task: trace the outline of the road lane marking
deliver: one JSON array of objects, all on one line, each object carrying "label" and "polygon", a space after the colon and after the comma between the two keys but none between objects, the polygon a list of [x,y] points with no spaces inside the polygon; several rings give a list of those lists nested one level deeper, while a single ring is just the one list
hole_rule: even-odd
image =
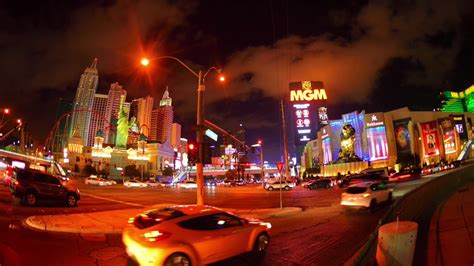
[{"label": "road lane marking", "polygon": [[82,192],[81,191],[81,195],[83,195],[91,197],[108,201],[124,204],[139,207],[145,207],[145,206],[140,204],[127,202],[119,200],[112,199],[103,197],[90,194]]}]

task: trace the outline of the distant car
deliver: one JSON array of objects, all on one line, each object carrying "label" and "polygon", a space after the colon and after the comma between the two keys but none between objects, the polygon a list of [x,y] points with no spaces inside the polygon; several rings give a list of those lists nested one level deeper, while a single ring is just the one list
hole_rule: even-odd
[{"label": "distant car", "polygon": [[124,230],[122,237],[128,256],[132,262],[142,265],[206,265],[251,251],[258,255],[263,255],[269,244],[269,231],[272,224],[256,220],[248,220],[214,207],[208,206],[181,205],[151,210],[129,219],[129,224]]},{"label": "distant car", "polygon": [[85,184],[96,185],[103,186],[112,185],[112,182],[108,182],[107,180],[99,178],[95,175],[91,175],[85,179]]},{"label": "distant car", "polygon": [[425,167],[424,167],[422,171],[423,174],[431,174],[439,172],[442,170],[442,167],[438,165],[430,165]]},{"label": "distant car", "polygon": [[266,183],[265,185],[265,189],[271,191],[276,189],[280,189],[280,187],[285,190],[289,190],[295,186],[295,184],[293,183],[287,182],[283,180],[282,179],[281,184],[279,181],[275,181],[270,183]]},{"label": "distant car", "polygon": [[327,179],[323,179],[317,180],[311,183],[306,187],[311,190],[312,190],[320,188],[330,188],[334,187],[334,181],[328,178]]},{"label": "distant car", "polygon": [[205,183],[206,185],[207,186],[217,186],[217,182],[214,180],[209,180]]},{"label": "distant car", "polygon": [[66,182],[70,181],[70,178],[65,176],[61,176],[59,175],[57,176],[62,182]]},{"label": "distant car", "polygon": [[305,188],[309,188],[307,187],[312,184],[312,183],[316,181],[317,180],[313,180],[311,179],[309,180],[305,180],[300,183],[300,187],[301,186]]},{"label": "distant car", "polygon": [[35,206],[39,200],[46,199],[64,202],[69,207],[73,207],[77,206],[78,201],[80,198],[80,194],[79,190],[72,186],[66,185],[60,179],[53,175],[34,170],[16,169],[12,176],[12,181],[10,185],[11,194],[15,197],[20,198],[23,204],[30,206]]},{"label": "distant car", "polygon": [[390,202],[392,199],[392,194],[393,190],[386,187],[385,183],[379,182],[372,182],[367,183],[361,183],[349,187],[342,193],[340,202],[341,206],[350,207],[363,207],[368,208],[373,211],[378,204],[384,202]]},{"label": "distant car", "polygon": [[146,183],[148,187],[160,187],[163,185],[159,182],[157,182],[153,180],[149,180],[144,183]]},{"label": "distant car", "polygon": [[421,174],[416,171],[400,171],[400,172],[393,174],[390,176],[389,177],[389,181],[392,182],[405,181],[420,178],[421,176]]},{"label": "distant car", "polygon": [[143,182],[137,181],[139,180],[132,180],[134,179],[126,181],[124,183],[125,188],[126,187],[148,187],[148,184]]},{"label": "distant car", "polygon": [[231,180],[224,180],[224,186],[235,186],[237,185],[235,181]]},{"label": "distant car", "polygon": [[185,181],[181,183],[179,183],[178,187],[181,188],[191,189],[192,188],[197,188],[197,183],[194,181]]}]

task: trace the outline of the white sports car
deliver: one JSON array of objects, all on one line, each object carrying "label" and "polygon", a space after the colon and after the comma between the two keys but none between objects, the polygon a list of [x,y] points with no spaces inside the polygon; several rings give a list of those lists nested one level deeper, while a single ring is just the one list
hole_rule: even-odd
[{"label": "white sports car", "polygon": [[392,194],[393,190],[386,187],[384,183],[380,182],[368,182],[366,183],[361,183],[349,187],[342,193],[340,202],[341,206],[350,207],[364,207],[368,208],[372,210],[380,203],[385,202],[390,202],[392,199]]},{"label": "white sports car", "polygon": [[135,180],[127,180],[129,181],[125,181],[124,184],[125,187],[148,187],[148,184],[146,183]]}]

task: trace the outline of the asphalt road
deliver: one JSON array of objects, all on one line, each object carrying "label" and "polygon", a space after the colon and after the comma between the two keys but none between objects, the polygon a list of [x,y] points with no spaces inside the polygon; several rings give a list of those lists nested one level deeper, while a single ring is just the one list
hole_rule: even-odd
[{"label": "asphalt road", "polygon": [[[119,235],[90,235],[38,232],[27,229],[22,224],[22,220],[31,215],[85,212],[93,212],[155,205],[161,203],[194,203],[196,199],[196,191],[192,189],[158,188],[126,188],[120,185],[105,187],[85,185],[77,181],[73,181],[81,191],[82,197],[77,208],[65,208],[56,204],[46,203],[34,208],[22,207],[16,199],[12,201],[6,188],[0,185],[0,259],[1,265],[126,265],[126,254]],[[387,208],[382,206],[377,212],[371,214],[366,211],[347,212],[340,208],[339,203],[341,190],[337,188],[326,190],[311,191],[298,187],[290,191],[283,191],[283,205],[287,207],[303,207],[303,212],[291,216],[268,219],[273,224],[270,249],[262,260],[258,260],[246,254],[215,264],[222,265],[340,265],[350,257],[365,241]],[[243,209],[279,207],[279,191],[270,192],[257,185],[231,188],[221,187],[206,190],[206,204],[222,207]]]}]

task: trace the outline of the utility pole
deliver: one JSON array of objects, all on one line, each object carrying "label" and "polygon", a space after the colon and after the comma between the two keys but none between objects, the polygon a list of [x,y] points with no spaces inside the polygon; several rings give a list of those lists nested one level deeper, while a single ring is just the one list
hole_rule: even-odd
[{"label": "utility pole", "polygon": [[280,102],[281,106],[282,121],[283,135],[284,149],[284,153],[285,161],[284,159],[285,165],[285,181],[288,179],[289,173],[288,151],[287,148],[287,140],[286,127],[285,114],[283,100],[282,98]]},{"label": "utility pole", "polygon": [[203,151],[204,145],[203,146],[204,134],[203,130],[204,124],[204,96],[205,88],[203,76],[202,71],[199,71],[198,76],[198,84],[197,115],[196,119],[197,123],[197,127],[196,142],[198,146],[198,159],[196,165],[197,189],[197,205],[201,207],[204,203],[204,190],[203,163],[204,155]]},{"label": "utility pole", "polygon": [[264,162],[263,158],[264,160],[263,149],[263,143],[262,141],[258,141],[260,145],[260,154],[261,170],[261,179],[263,183],[264,177]]}]

